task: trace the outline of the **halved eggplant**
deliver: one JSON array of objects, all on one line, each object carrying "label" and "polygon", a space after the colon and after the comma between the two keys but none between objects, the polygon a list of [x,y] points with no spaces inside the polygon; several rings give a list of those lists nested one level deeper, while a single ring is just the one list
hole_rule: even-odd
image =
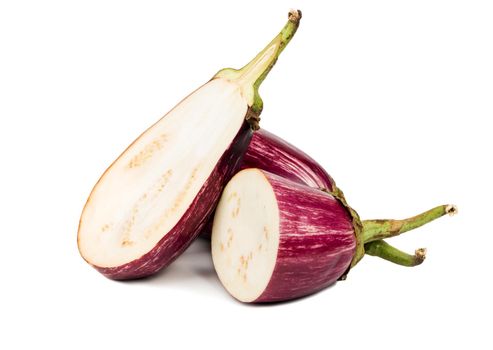
[{"label": "halved eggplant", "polygon": [[238,70],[229,68],[219,71],[211,80],[184,99],[166,115],[137,138],[104,173],[93,189],[82,212],[78,233],[78,247],[83,258],[107,277],[115,279],[129,279],[147,276],[166,266],[185,250],[197,235],[214,208],[224,186],[238,168],[252,135],[252,130],[258,129],[258,123],[263,104],[258,92],[258,88],[276,61],[281,52],[296,32],[301,16],[301,11],[290,11],[287,23],[282,30],[249,64]]},{"label": "halved eggplant", "polygon": [[403,266],[417,266],[424,261],[426,249],[416,249],[415,255],[404,253],[383,240],[419,227],[447,214],[452,215],[458,213],[455,205],[441,205],[413,217],[401,220],[360,220],[358,215],[347,203],[342,192],[335,187],[332,191],[320,190],[256,168],[248,168],[237,173],[225,187],[214,216],[211,243],[213,262],[221,282],[229,293],[242,302],[273,302],[293,299],[316,292],[345,277],[349,270],[357,264],[365,254],[375,256]]}]

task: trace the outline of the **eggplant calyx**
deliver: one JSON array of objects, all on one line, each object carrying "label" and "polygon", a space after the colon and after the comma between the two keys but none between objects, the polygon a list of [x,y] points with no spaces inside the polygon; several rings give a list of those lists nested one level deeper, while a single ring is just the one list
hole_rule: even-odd
[{"label": "eggplant calyx", "polygon": [[345,198],[343,191],[338,188],[334,182],[332,192],[327,189],[323,188],[321,190],[331,195],[339,201],[347,210],[351,217],[355,236],[356,240],[356,250],[350,265],[346,272],[338,280],[345,280],[350,269],[356,265],[360,259],[361,260],[365,253],[363,235],[363,224],[358,213],[348,204]]}]

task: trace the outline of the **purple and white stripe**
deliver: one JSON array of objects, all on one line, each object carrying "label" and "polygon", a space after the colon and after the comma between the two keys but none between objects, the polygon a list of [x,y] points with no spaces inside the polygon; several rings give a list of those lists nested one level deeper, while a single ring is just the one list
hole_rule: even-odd
[{"label": "purple and white stripe", "polygon": [[320,290],[335,282],[346,271],[350,264],[356,249],[356,240],[350,215],[337,199],[326,193],[263,171],[273,189],[278,203],[280,219],[279,228],[280,237],[276,263],[272,276],[264,292],[254,302],[270,302],[287,300],[311,294]]},{"label": "purple and white stripe", "polygon": [[243,159],[241,169],[250,168],[258,168],[280,176],[287,179],[315,188],[324,188],[329,190],[333,189],[334,180],[330,176],[319,163],[298,148],[264,129],[261,129],[255,132]]}]

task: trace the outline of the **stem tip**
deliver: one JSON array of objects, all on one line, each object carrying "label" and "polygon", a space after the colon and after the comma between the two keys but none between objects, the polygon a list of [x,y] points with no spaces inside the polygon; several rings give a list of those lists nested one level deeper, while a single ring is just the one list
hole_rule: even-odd
[{"label": "stem tip", "polygon": [[299,22],[302,16],[302,12],[300,10],[292,9],[291,9],[288,14],[288,17],[289,21],[294,22]]},{"label": "stem tip", "polygon": [[458,212],[458,207],[455,205],[447,205],[446,209],[445,209],[447,214],[450,216],[453,216],[457,214]]},{"label": "stem tip", "polygon": [[427,251],[426,248],[420,248],[416,250],[415,251],[415,256],[417,264],[420,264],[425,260]]}]

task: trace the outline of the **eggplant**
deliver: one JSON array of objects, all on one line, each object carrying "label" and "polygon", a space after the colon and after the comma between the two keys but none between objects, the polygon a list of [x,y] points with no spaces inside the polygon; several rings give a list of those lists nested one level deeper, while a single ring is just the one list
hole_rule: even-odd
[{"label": "eggplant", "polygon": [[192,93],[141,135],[112,163],[93,188],[81,215],[77,240],[80,253],[83,258],[105,276],[114,279],[132,279],[148,276],[168,265],[187,248],[200,231],[216,205],[224,185],[238,169],[241,159],[258,124],[263,106],[258,90],[260,85],[275,63],[279,55],[290,41],[298,28],[302,12],[295,10],[289,13],[287,23],[278,35],[249,63],[240,70],[228,68],[221,70],[208,82]]},{"label": "eggplant", "polygon": [[457,208],[452,205],[442,205],[414,217],[402,220],[373,220],[361,221],[358,215],[347,203],[342,192],[335,187],[331,191],[316,189],[257,168],[243,169],[233,177],[224,190],[215,213],[211,241],[212,256],[215,269],[222,284],[231,295],[240,301],[260,303],[290,300],[314,293],[344,278],[347,274],[361,259],[365,253],[379,257],[404,266],[417,266],[425,259],[425,249],[418,249],[413,256],[391,246],[383,240],[418,227],[446,214],[456,214]]},{"label": "eggplant", "polygon": [[[253,135],[246,151],[242,159],[240,169],[257,168],[273,173],[295,182],[319,189],[326,189],[330,191],[334,188],[335,182],[323,167],[310,156],[293,145],[272,133],[264,129],[258,129]],[[202,231],[201,238],[210,239],[212,230],[214,214],[213,213]]]},{"label": "eggplant", "polygon": [[263,128],[255,132],[244,156],[241,166],[242,169],[251,168],[258,168],[280,176],[289,180],[315,188],[332,190],[335,184],[333,179],[322,166],[307,154],[288,142]]}]

